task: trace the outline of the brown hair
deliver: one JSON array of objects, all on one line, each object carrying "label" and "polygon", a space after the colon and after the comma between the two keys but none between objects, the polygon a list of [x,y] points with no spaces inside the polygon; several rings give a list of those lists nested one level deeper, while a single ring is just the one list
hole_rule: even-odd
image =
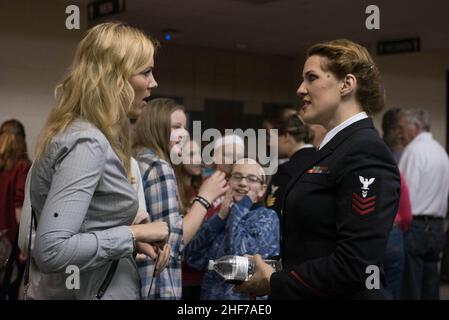
[{"label": "brown hair", "polygon": [[[180,207],[180,211],[182,215],[186,214],[189,209],[190,209],[194,195],[198,194],[199,189],[202,183],[203,177],[202,179],[201,173],[198,175],[191,175],[186,169],[186,164],[182,163],[174,165],[174,170],[176,178],[178,190],[179,199]],[[191,139],[184,145],[190,147],[186,148],[183,148],[183,152],[189,151],[188,155],[190,159],[190,152],[194,149],[189,145],[197,142]]]},{"label": "brown hair", "polygon": [[136,148],[146,147],[151,149],[162,159],[171,164],[170,157],[170,145],[171,123],[171,114],[177,110],[185,111],[185,108],[174,100],[170,98],[157,98],[150,101],[147,106],[145,106],[139,118],[136,123],[136,127],[135,144]]},{"label": "brown hair", "polygon": [[0,129],[0,170],[9,170],[14,167],[19,160],[29,160],[27,153],[27,148],[25,138],[25,132],[24,127],[18,120],[12,119],[3,123]]},{"label": "brown hair", "polygon": [[403,146],[399,136],[395,131],[396,128],[398,128],[398,120],[401,110],[400,108],[392,108],[387,111],[383,114],[382,121],[383,140],[387,145],[390,149],[400,146]]},{"label": "brown hair", "polygon": [[1,126],[0,129],[0,134],[6,131],[8,131],[15,134],[20,136],[26,139],[25,129],[22,123],[19,121],[15,119],[9,119],[11,120],[4,121]]},{"label": "brown hair", "polygon": [[177,182],[179,201],[180,212],[182,215],[186,214],[188,209],[191,207],[194,194],[197,194],[202,183],[202,176],[191,176],[186,170],[184,164],[174,165],[174,170]]},{"label": "brown hair", "polygon": [[357,81],[356,99],[361,105],[364,111],[370,114],[378,112],[384,108],[385,104],[385,95],[383,87],[381,83],[380,73],[372,58],[366,48],[347,39],[341,39],[320,43],[314,45],[308,50],[307,57],[317,55],[326,58],[327,62],[322,68],[333,73],[337,78],[342,79],[348,74],[352,74],[356,77]]},{"label": "brown hair", "polygon": [[312,143],[314,137],[314,133],[311,129],[309,125],[305,124],[295,109],[289,108],[280,108],[268,116],[267,122],[274,128],[272,129],[277,129],[279,135],[290,134],[296,142]]}]

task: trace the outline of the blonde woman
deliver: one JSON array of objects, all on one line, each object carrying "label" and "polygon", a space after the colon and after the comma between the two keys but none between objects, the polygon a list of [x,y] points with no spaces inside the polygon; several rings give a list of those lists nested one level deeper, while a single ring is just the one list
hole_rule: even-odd
[{"label": "blonde woman", "polygon": [[186,120],[184,108],[171,99],[165,98],[159,98],[153,100],[145,107],[136,124],[136,156],[142,175],[146,204],[152,221],[165,221],[169,224],[170,232],[168,243],[172,249],[167,268],[154,278],[154,261],[148,259],[138,266],[142,277],[142,296],[151,299],[181,299],[182,295],[181,266],[181,257],[183,248],[192,238],[198,230],[212,201],[223,194],[229,188],[226,186],[225,173],[218,171],[202,184],[188,214],[183,219],[181,215],[182,210],[178,195],[177,183],[172,164],[171,155],[181,152],[182,148],[180,144],[185,136]]},{"label": "blonde woman", "polygon": [[[41,278],[37,286],[30,285],[28,296],[35,299],[140,299],[140,279],[132,254],[138,252],[148,252],[149,243],[164,241],[168,235],[167,224],[162,222],[148,224],[132,225],[138,209],[137,196],[129,181],[131,156],[128,132],[128,122],[127,113],[130,108],[141,107],[145,104],[144,99],[157,84],[152,74],[155,45],[144,33],[125,24],[105,23],[96,26],[89,30],[78,46],[73,64],[62,85],[62,92],[46,123],[37,146],[37,158],[31,173],[31,204],[35,212],[37,224],[35,243],[32,253],[32,272]],[[72,283],[78,290],[66,286],[68,272],[79,270],[79,283]]]}]

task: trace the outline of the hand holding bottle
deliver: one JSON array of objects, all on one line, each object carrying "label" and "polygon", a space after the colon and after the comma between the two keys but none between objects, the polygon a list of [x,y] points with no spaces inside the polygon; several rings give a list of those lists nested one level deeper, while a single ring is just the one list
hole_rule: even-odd
[{"label": "hand holding bottle", "polygon": [[[243,256],[227,255],[215,260],[209,260],[208,270],[213,270],[219,274],[228,282],[238,283],[242,281],[246,281],[249,279],[251,279],[257,270],[256,262],[252,256]],[[274,260],[263,260],[258,254],[257,256],[263,264],[268,266],[273,272],[278,271],[282,269],[282,265],[280,261]]]},{"label": "hand holding bottle", "polygon": [[277,270],[268,264],[263,261],[260,255],[255,255],[254,257],[250,257],[255,267],[255,271],[253,275],[246,281],[234,287],[234,291],[252,296],[261,296],[270,294],[271,291],[270,286],[270,279],[272,274]]}]

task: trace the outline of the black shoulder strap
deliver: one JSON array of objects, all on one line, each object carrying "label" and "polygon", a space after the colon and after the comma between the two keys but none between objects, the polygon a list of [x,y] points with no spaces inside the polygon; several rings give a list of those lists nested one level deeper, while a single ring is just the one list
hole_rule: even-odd
[{"label": "black shoulder strap", "polygon": [[101,300],[103,296],[111,282],[117,268],[119,261],[120,260],[114,260],[111,265],[106,276],[97,293],[93,298],[93,300]]},{"label": "black shoulder strap", "polygon": [[[28,243],[28,254],[24,274],[24,282],[25,292],[24,297],[27,298],[26,291],[28,289],[29,279],[29,274],[31,259],[31,249],[32,237],[33,223],[35,231],[37,228],[37,220],[35,215],[35,211],[32,207],[32,213],[30,227]],[[114,275],[118,265],[119,260],[114,260],[108,271],[107,275],[94,298],[100,300],[103,296],[107,289]]]},{"label": "black shoulder strap", "polygon": [[[11,284],[10,282],[13,270],[13,266],[16,260],[16,256],[18,251],[18,244],[19,232],[18,232],[9,257],[5,265],[5,273],[3,281],[0,292],[0,300],[5,300],[8,291]],[[29,272],[31,256],[31,245],[32,239],[33,221],[34,223],[34,228],[37,229],[37,224],[34,210],[31,206],[31,210],[32,214],[31,217],[29,233],[28,246],[27,250],[28,252],[27,259],[24,272],[24,284],[25,290],[27,290],[29,279]],[[25,296],[26,298],[26,291]]]},{"label": "black shoulder strap", "polygon": [[31,211],[32,213],[31,218],[29,231],[28,246],[27,255],[27,259],[24,272],[24,287],[27,289],[29,281],[29,274],[31,259],[31,252],[32,238],[33,224],[34,226],[34,230],[38,229],[37,228],[37,222],[34,209],[35,208],[31,207]]}]

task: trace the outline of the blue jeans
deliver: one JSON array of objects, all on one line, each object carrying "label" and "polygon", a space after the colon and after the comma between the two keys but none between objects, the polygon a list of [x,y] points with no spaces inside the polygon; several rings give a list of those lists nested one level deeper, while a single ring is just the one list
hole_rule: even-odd
[{"label": "blue jeans", "polygon": [[397,226],[394,225],[389,235],[385,256],[384,262],[384,266],[386,281],[386,289],[392,296],[395,301],[401,299],[401,293],[404,271],[404,262],[405,258],[404,251],[404,238],[402,230]]},{"label": "blue jeans", "polygon": [[444,282],[449,282],[449,228],[446,232],[446,242],[445,247],[443,251],[443,254],[441,264],[440,276],[441,280],[446,281]]},{"label": "blue jeans", "polygon": [[405,249],[406,257],[402,298],[409,300],[439,300],[439,283],[438,264],[445,241],[444,226],[443,220],[432,219],[428,220],[414,219],[408,231],[405,235]]}]

